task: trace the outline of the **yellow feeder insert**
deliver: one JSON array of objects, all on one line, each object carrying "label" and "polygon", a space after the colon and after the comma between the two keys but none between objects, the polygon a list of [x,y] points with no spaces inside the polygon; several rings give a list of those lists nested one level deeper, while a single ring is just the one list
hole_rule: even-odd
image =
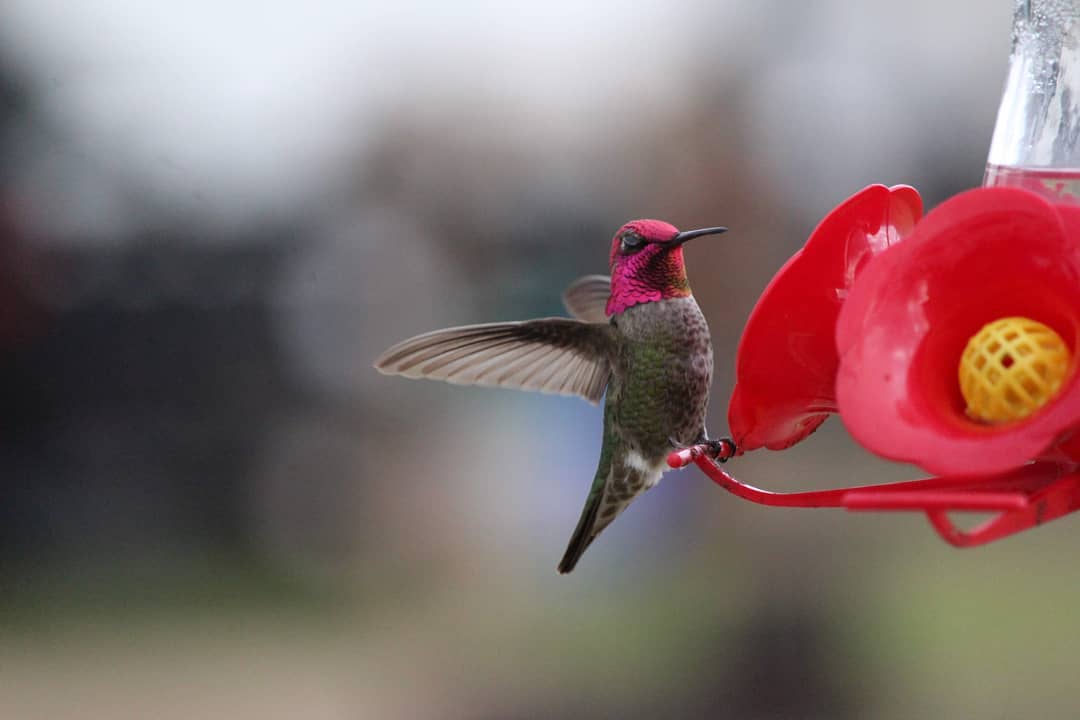
[{"label": "yellow feeder insert", "polygon": [[987,323],[970,339],[963,353],[959,367],[960,388],[967,405],[967,413],[972,419],[991,424],[999,424],[1017,421],[1027,417],[1043,406],[1057,394],[1069,372],[1071,357],[1069,349],[1059,334],[1045,324],[1023,317],[1007,317]]}]

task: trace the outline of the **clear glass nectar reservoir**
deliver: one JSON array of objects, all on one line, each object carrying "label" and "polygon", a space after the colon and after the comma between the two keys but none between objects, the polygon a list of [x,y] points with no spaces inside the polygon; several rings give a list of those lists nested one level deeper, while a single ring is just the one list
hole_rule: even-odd
[{"label": "clear glass nectar reservoir", "polygon": [[1008,75],[989,151],[984,185],[1006,185],[1021,186],[1057,197],[1080,198],[1080,0],[1016,0]]}]

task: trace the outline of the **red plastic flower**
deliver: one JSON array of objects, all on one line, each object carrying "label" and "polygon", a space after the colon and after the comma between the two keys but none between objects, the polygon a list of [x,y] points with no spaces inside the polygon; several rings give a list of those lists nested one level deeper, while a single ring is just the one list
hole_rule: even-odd
[{"label": "red plastic flower", "polygon": [[921,199],[913,187],[872,185],[853,195],[827,215],[810,236],[804,248],[795,254],[769,283],[752,312],[739,345],[736,363],[737,382],[729,407],[729,427],[741,452],[758,448],[785,449],[811,434],[837,408],[835,384],[839,362],[835,344],[835,327],[843,302],[868,261],[911,232],[922,213]]},{"label": "red plastic flower", "polygon": [[[1075,372],[1080,329],[1080,206],[1054,204],[1029,191],[1010,188],[973,189],[947,201],[926,216],[904,242],[877,257],[863,272],[840,311],[835,337],[841,361],[836,383],[839,412],[851,434],[865,447],[890,459],[913,462],[935,474],[987,474],[1004,472],[1036,459],[1058,457],[1073,451],[1061,446],[1080,425],[1080,373]],[[968,339],[986,323],[1009,315],[1030,318],[1052,327],[1072,350],[1073,366],[1060,391],[1048,404],[1023,421],[992,427],[968,419],[957,379],[957,366]]]}]

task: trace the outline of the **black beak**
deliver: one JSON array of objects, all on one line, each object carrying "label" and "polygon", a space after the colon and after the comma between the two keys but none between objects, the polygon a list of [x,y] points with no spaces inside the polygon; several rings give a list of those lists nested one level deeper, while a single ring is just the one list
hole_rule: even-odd
[{"label": "black beak", "polygon": [[680,232],[668,243],[673,246],[679,246],[692,239],[702,236],[720,234],[727,231],[727,227],[713,227]]}]

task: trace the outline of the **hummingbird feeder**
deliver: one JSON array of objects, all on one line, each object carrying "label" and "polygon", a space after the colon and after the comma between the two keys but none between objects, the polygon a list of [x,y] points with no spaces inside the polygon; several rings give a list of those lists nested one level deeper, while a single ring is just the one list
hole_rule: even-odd
[{"label": "hummingbird feeder", "polygon": [[[766,287],[749,317],[736,356],[736,384],[728,407],[733,443],[693,446],[670,454],[672,468],[694,463],[722,488],[753,503],[788,507],[838,507],[856,511],[922,511],[941,537],[958,548],[985,544],[1080,510],[1080,185],[1080,135],[1073,126],[1080,115],[1080,73],[1070,49],[1080,42],[1080,1],[1016,0],[1010,70],[993,138],[983,187],[956,195],[923,216],[921,199],[913,187],[873,185],[860,191],[830,212]],[[858,443],[886,459],[916,464],[932,475],[926,479],[807,492],[772,493],[741,483],[720,466],[731,457],[761,448],[783,450],[803,440],[835,412]],[[952,523],[953,512],[994,513],[990,519],[965,532]]]}]

